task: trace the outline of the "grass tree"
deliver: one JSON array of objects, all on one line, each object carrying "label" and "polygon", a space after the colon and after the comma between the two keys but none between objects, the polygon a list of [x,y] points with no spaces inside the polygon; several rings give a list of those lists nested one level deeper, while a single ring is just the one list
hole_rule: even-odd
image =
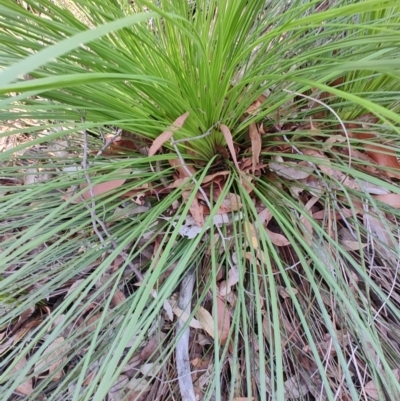
[{"label": "grass tree", "polygon": [[397,0],[316,0],[207,0],[187,1],[65,0],[29,0],[24,3],[0,0],[1,213],[0,308],[1,391],[5,400],[272,400],[400,400],[399,339],[399,212],[399,68],[400,10]]}]

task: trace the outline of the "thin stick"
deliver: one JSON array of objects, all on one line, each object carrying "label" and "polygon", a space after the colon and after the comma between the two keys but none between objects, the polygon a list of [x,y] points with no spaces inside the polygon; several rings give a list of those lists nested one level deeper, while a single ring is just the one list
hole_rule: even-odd
[{"label": "thin stick", "polygon": [[[190,329],[188,325],[184,330],[186,323],[181,319],[179,317],[176,326],[176,333],[179,335],[183,329],[183,332],[176,345],[176,362],[179,385],[182,401],[196,401],[196,398],[193,384],[191,376],[189,354],[189,341]],[[185,313],[190,316],[191,312],[191,302],[193,294],[193,290],[195,281],[195,266],[193,266],[185,276],[182,281],[180,288],[180,294],[178,303],[178,307]]]},{"label": "thin stick", "polygon": [[351,155],[351,148],[349,136],[348,132],[343,122],[339,116],[335,111],[335,110],[325,103],[316,98],[293,91],[287,90],[288,89],[283,89],[285,92],[298,95],[299,96],[316,102],[329,110],[336,118],[341,126],[346,137],[347,144],[349,152],[349,156],[348,167],[351,168],[351,164],[352,160]]},{"label": "thin stick", "polygon": [[[193,384],[190,373],[189,348],[189,339],[190,329],[187,327],[178,341],[176,347],[176,358],[177,370],[182,401],[196,401]],[[191,305],[190,305],[193,293],[194,282],[195,282],[194,268],[192,267],[182,280],[178,305],[181,310],[190,315],[191,311]],[[211,203],[202,187],[200,186],[187,166],[178,148],[177,143],[172,135],[170,141],[175,151],[184,170],[198,188],[209,208],[211,211]],[[220,235],[225,251],[227,252],[226,242],[223,233],[217,224],[216,226]],[[181,331],[185,324],[181,319],[178,319],[177,326],[177,334]],[[205,134],[195,138],[197,139],[204,137]],[[212,130],[210,129],[206,134]]]},{"label": "thin stick", "polygon": [[115,135],[105,143],[103,147],[99,151],[96,155],[95,158],[100,156],[115,140],[117,138],[122,134],[122,129],[119,129]]},{"label": "thin stick", "polygon": [[[107,237],[109,239],[113,249],[116,250],[118,246],[114,239],[113,239],[104,222],[98,218],[95,209],[96,208],[92,184],[90,178],[88,171],[88,165],[87,161],[88,159],[87,132],[85,128],[83,131],[84,147],[84,151],[82,163],[82,167],[84,171],[85,178],[87,182],[91,199],[90,200],[90,205],[84,204],[90,212],[92,224],[94,231],[102,244],[106,249],[107,245],[102,233],[99,231],[98,226],[100,226]],[[130,268],[136,275],[139,281],[143,281],[144,277],[138,268],[131,262],[127,262],[127,264]],[[100,152],[96,156],[96,157],[100,155],[112,142],[120,133],[119,131],[112,139],[111,141],[107,142]],[[125,252],[121,251],[120,254],[126,262],[128,260],[128,256]]]},{"label": "thin stick", "polygon": [[211,134],[211,130],[219,124],[220,122],[218,121],[217,123],[212,126],[203,134],[193,137],[188,138],[184,138],[174,141],[175,143],[176,144],[184,142],[187,142],[200,139],[205,137]]}]

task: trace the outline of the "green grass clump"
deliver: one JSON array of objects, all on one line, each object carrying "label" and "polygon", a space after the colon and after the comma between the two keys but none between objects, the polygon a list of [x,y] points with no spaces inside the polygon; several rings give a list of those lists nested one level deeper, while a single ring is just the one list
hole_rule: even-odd
[{"label": "green grass clump", "polygon": [[[175,330],[177,318],[168,307],[179,295],[179,283],[195,267],[196,284],[192,299],[192,317],[205,309],[217,320],[223,304],[228,314],[224,334],[216,323],[213,333],[191,328],[191,358],[195,390],[202,400],[232,400],[242,397],[257,400],[400,400],[399,367],[398,198],[399,73],[400,9],[396,0],[335,1],[225,0],[172,1],[80,0],[65,4],[55,0],[28,0],[25,7],[9,0],[0,0],[1,213],[0,310],[1,383],[4,399],[90,400],[115,399],[183,399],[176,374],[174,351],[182,333]],[[169,129],[174,133],[150,157],[147,152],[153,142]],[[181,235],[191,217],[202,222],[197,235]],[[238,276],[230,296],[220,289],[233,272]],[[143,350],[151,339],[157,343],[150,355],[143,356]],[[151,376],[139,368],[151,362]],[[170,126],[187,113],[179,128]],[[229,223],[213,224],[223,216]],[[203,368],[196,368],[194,361],[202,360]]]}]

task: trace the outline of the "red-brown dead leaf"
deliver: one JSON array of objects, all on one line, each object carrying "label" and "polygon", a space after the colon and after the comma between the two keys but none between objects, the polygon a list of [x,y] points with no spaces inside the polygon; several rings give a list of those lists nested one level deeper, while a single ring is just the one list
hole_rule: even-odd
[{"label": "red-brown dead leaf", "polygon": [[[380,399],[379,394],[377,387],[373,381],[371,379],[364,387],[364,389],[366,393],[370,398],[374,400],[378,400]],[[391,371],[399,382],[400,382],[400,369],[395,369]]]},{"label": "red-brown dead leaf", "polygon": [[267,98],[268,97],[263,94],[262,94],[250,105],[246,111],[247,114],[256,115],[260,109],[260,107],[262,104]]},{"label": "red-brown dead leaf", "polygon": [[357,121],[360,121],[363,127],[366,128],[368,125],[375,124],[379,121],[378,117],[377,117],[373,114],[369,112],[362,115],[357,118]]},{"label": "red-brown dead leaf", "polygon": [[7,339],[0,343],[0,355],[5,351],[11,346],[14,345],[22,338],[33,328],[37,326],[41,323],[42,320],[33,320],[26,323],[20,328],[17,331],[9,333]]},{"label": "red-brown dead leaf", "polygon": [[286,380],[284,384],[285,395],[285,399],[298,399],[304,397],[309,392],[308,387],[303,381],[296,376],[293,376]]},{"label": "red-brown dead leaf", "polygon": [[201,355],[198,355],[200,356],[193,359],[190,361],[193,367],[194,367],[198,370],[200,370],[207,369],[209,366],[211,362],[210,359],[205,357]]},{"label": "red-brown dead leaf", "polygon": [[341,220],[343,215],[344,218],[348,218],[352,216],[353,216],[353,212],[349,209],[343,208],[340,209],[341,212],[329,210],[321,210],[312,214],[313,218],[317,220],[322,220],[326,218],[328,218],[332,220]]},{"label": "red-brown dead leaf", "polygon": [[228,193],[226,197],[223,201],[217,213],[219,214],[228,213],[239,210],[242,206],[242,204],[239,195],[232,193]]},{"label": "red-brown dead leaf", "polygon": [[[229,174],[229,171],[223,171],[208,175],[203,179],[202,184],[203,185],[210,184],[208,183],[212,182],[217,185],[222,191],[221,185],[221,181],[223,181],[225,176]],[[173,182],[168,185],[168,188],[178,188],[184,184],[190,182],[190,178],[185,172],[186,176],[183,178],[179,178],[177,179]],[[195,172],[194,167],[192,173],[193,175]],[[193,187],[194,185],[194,181],[192,186],[189,185],[189,187]],[[190,167],[192,166],[187,166]]]},{"label": "red-brown dead leaf", "polygon": [[152,185],[151,183],[147,183],[132,190],[128,191],[125,192],[120,195],[122,198],[130,198],[136,202],[134,203],[139,203],[135,200],[139,199],[143,198],[147,195],[154,194],[154,190]]},{"label": "red-brown dead leaf", "polygon": [[396,178],[400,179],[400,165],[398,160],[394,149],[389,149],[385,147],[373,144],[365,144],[364,148],[369,157],[375,161],[378,165],[392,169],[398,171],[390,171],[386,170],[384,171],[387,176],[392,178]]},{"label": "red-brown dead leaf", "polygon": [[83,383],[83,387],[84,385],[85,387],[89,385],[93,380],[96,376],[96,371],[93,371],[89,373],[85,379]]},{"label": "red-brown dead leaf", "polygon": [[242,171],[241,174],[241,184],[244,190],[249,194],[253,192],[253,187],[251,184],[254,178],[254,176],[250,175],[245,172]]},{"label": "red-brown dead leaf", "polygon": [[[27,396],[31,394],[33,390],[32,381],[31,377],[21,384],[16,388],[16,392]],[[24,357],[23,357],[18,359],[18,361],[14,367],[13,366],[12,372],[15,373],[23,369],[27,362],[26,358]]]},{"label": "red-brown dead leaf", "polygon": [[268,208],[264,208],[258,213],[258,218],[259,220],[263,225],[267,225],[272,218],[273,217],[272,214]]},{"label": "red-brown dead leaf", "polygon": [[385,194],[383,195],[377,195],[373,197],[374,199],[384,203],[391,206],[395,208],[400,208],[400,194]]},{"label": "red-brown dead leaf", "polygon": [[[200,204],[198,199],[196,195],[190,206],[189,210],[195,222],[199,227],[203,227],[205,221],[204,219],[204,215],[203,208]],[[190,191],[184,191],[182,194],[183,199],[186,201],[190,196]]]},{"label": "red-brown dead leaf", "polygon": [[[184,177],[186,178],[181,178],[177,179],[173,182],[171,182],[168,186],[168,188],[172,189],[177,188],[183,187],[181,186],[192,181],[191,180],[189,177]],[[194,186],[194,182],[192,185],[189,185],[189,188],[191,188]],[[187,186],[186,188],[188,188]]]},{"label": "red-brown dead leaf", "polygon": [[245,171],[251,168],[252,166],[252,158],[250,157],[248,158],[243,158],[241,161],[241,167],[242,171]]},{"label": "red-brown dead leaf", "polygon": [[255,123],[251,123],[249,127],[249,134],[251,142],[252,152],[252,173],[254,174],[256,170],[256,168],[259,163],[259,158],[261,150],[262,143],[261,142],[261,136],[259,132]]},{"label": "red-brown dead leaf", "polygon": [[[106,182],[98,184],[95,184],[92,188],[93,196],[95,197],[101,195],[114,189],[118,188],[124,184],[126,180],[127,179],[122,179],[118,180],[113,180]],[[88,188],[82,195],[85,200],[87,200],[91,199],[91,192]],[[80,185],[81,190],[82,189],[87,188],[87,184],[84,183]]]},{"label": "red-brown dead leaf", "polygon": [[239,274],[237,266],[234,266],[229,270],[227,280],[222,282],[219,287],[219,294],[223,297],[224,297],[231,292],[231,287],[239,282]]},{"label": "red-brown dead leaf", "polygon": [[[181,179],[187,178],[193,176],[196,172],[195,168],[191,165],[185,165],[186,168],[183,167],[179,159],[169,159],[169,164],[178,172],[180,180]],[[188,170],[190,173],[192,174],[188,174]]]},{"label": "red-brown dead leaf", "polygon": [[237,160],[236,153],[234,147],[233,138],[231,133],[229,129],[226,125],[222,124],[221,123],[220,128],[220,129],[224,137],[227,144],[232,157],[232,159],[237,169],[240,170]]},{"label": "red-brown dead leaf", "polygon": [[119,269],[124,262],[125,260],[121,255],[117,255],[112,264],[111,268],[112,272],[114,272]]},{"label": "red-brown dead leaf", "polygon": [[14,332],[20,328],[27,320],[33,313],[35,311],[35,307],[33,306],[29,306],[20,316],[17,323],[15,324],[13,328],[13,332]]},{"label": "red-brown dead leaf", "polygon": [[148,155],[148,156],[152,156],[162,147],[164,143],[171,139],[174,133],[175,132],[180,128],[181,128],[188,117],[190,112],[186,112],[175,120],[171,126],[165,131],[158,136],[153,142],[149,150]]},{"label": "red-brown dead leaf", "polygon": [[356,149],[350,148],[350,149],[346,147],[345,148],[339,149],[340,152],[346,155],[350,155],[352,160],[354,161],[358,161],[360,160],[365,161],[368,163],[359,164],[357,167],[371,174],[377,175],[378,174],[378,170],[373,163],[373,160],[366,154]]},{"label": "red-brown dead leaf", "polygon": [[379,400],[379,393],[377,388],[374,382],[371,380],[364,386],[364,390],[368,396],[374,400]]},{"label": "red-brown dead leaf", "polygon": [[97,327],[97,323],[102,316],[102,313],[98,313],[91,316],[83,323],[83,327],[85,328],[87,332],[91,332],[95,330]]},{"label": "red-brown dead leaf", "polygon": [[234,396],[233,401],[253,401],[254,399],[254,397],[235,397]]},{"label": "red-brown dead leaf", "polygon": [[277,246],[281,246],[280,247],[289,245],[290,243],[283,234],[275,233],[266,228],[267,229],[265,229],[272,243]]},{"label": "red-brown dead leaf", "polygon": [[105,138],[107,142],[111,141],[112,139],[112,142],[108,149],[109,151],[106,150],[103,154],[104,156],[104,153],[109,154],[127,151],[132,150],[132,151],[137,150],[137,147],[133,138],[122,137],[122,136],[118,137],[113,140],[114,135],[107,135]]},{"label": "red-brown dead leaf", "polygon": [[123,292],[119,290],[117,290],[114,294],[111,301],[111,308],[113,308],[117,306],[123,302],[124,302],[126,298]]},{"label": "red-brown dead leaf", "polygon": [[[375,133],[350,133],[350,136],[361,140],[365,140],[373,138],[377,136]],[[359,125],[357,124],[349,124],[350,126],[350,128],[359,128]]]},{"label": "red-brown dead leaf", "polygon": [[[308,245],[311,245],[313,236],[313,230],[311,222],[309,220],[306,215],[302,215],[300,219],[300,220],[303,225],[304,230],[305,228],[305,233],[304,238]],[[313,206],[319,201],[319,197],[315,196],[308,200],[308,201],[305,206],[306,211],[310,211]]]},{"label": "red-brown dead leaf", "polygon": [[162,333],[158,334],[157,334],[152,337],[144,347],[140,353],[140,357],[143,362],[147,362],[150,361],[150,358],[154,358],[155,354],[155,353],[160,346],[160,342],[166,337],[165,333],[160,332]]},{"label": "red-brown dead leaf", "polygon": [[217,177],[220,178],[222,178],[230,174],[230,172],[228,171],[221,171],[210,175],[208,175],[203,179],[202,184],[206,184],[210,182],[215,182]]},{"label": "red-brown dead leaf", "polygon": [[63,337],[58,337],[46,348],[42,356],[42,358],[35,366],[35,372],[39,372],[44,370],[48,370],[50,376],[55,372],[56,372],[53,378],[53,382],[61,378],[63,374],[63,370],[58,368],[63,364],[66,359],[66,352],[70,348],[70,344],[66,342]]}]

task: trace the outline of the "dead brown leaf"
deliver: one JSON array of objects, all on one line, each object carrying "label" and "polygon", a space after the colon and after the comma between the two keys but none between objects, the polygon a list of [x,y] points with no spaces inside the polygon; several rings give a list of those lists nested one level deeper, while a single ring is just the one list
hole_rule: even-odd
[{"label": "dead brown leaf", "polygon": [[234,145],[232,135],[229,129],[226,125],[222,124],[221,123],[220,128],[220,129],[224,137],[227,144],[232,157],[232,159],[238,171],[240,170],[239,165],[237,161],[236,153],[234,147]]},{"label": "dead brown leaf", "polygon": [[326,210],[321,210],[312,214],[313,218],[317,220],[323,220],[326,218],[328,218],[332,220],[341,220],[343,215],[344,218],[348,218],[352,216],[353,216],[353,214],[352,210],[344,208],[340,208],[340,214],[338,211]]},{"label": "dead brown leaf", "polygon": [[233,401],[253,401],[254,399],[254,397],[237,397],[233,398]]},{"label": "dead brown leaf", "polygon": [[[95,184],[92,188],[93,196],[95,197],[103,194],[117,188],[121,186],[125,183],[126,179],[121,179],[119,180],[113,180],[106,182],[98,184]],[[91,199],[91,192],[88,188],[82,195],[85,200]],[[88,184],[84,183],[80,185],[81,190],[82,189],[87,188]]]},{"label": "dead brown leaf", "polygon": [[124,136],[120,136],[114,139],[114,135],[110,134],[111,135],[106,135],[105,139],[108,142],[112,141],[109,147],[106,151],[102,152],[103,155],[111,155],[115,153],[138,150],[137,149],[137,139],[135,142],[134,138],[129,138]]},{"label": "dead brown leaf", "polygon": [[171,139],[174,133],[175,132],[180,128],[181,128],[188,117],[190,112],[186,112],[175,120],[171,126],[165,131],[158,136],[153,142],[149,149],[148,156],[152,156],[162,147],[164,143]]},{"label": "dead brown leaf", "polygon": [[358,241],[346,240],[340,240],[339,242],[343,247],[344,250],[351,251],[357,251],[369,245],[367,244],[359,244],[359,242]]},{"label": "dead brown leaf", "polygon": [[95,330],[97,327],[96,322],[102,317],[102,313],[101,312],[89,317],[83,324],[83,328],[84,326],[87,332],[91,332]]},{"label": "dead brown leaf", "polygon": [[[168,188],[173,189],[182,187],[184,184],[192,182],[190,181],[192,180],[188,177],[184,177],[186,178],[179,178],[177,179],[173,182],[168,185]],[[186,188],[190,188],[194,187],[194,183],[191,184],[193,185],[186,186]]]},{"label": "dead brown leaf", "polygon": [[204,184],[208,183],[212,181],[217,177],[224,177],[230,174],[230,172],[228,171],[219,171],[219,172],[209,175],[205,176],[205,177],[202,182]]},{"label": "dead brown leaf", "polygon": [[[31,394],[33,390],[32,380],[30,377],[16,388],[16,392],[27,396]],[[14,367],[13,366],[12,372],[15,373],[23,369],[27,362],[26,358],[24,357],[23,357],[18,359],[18,361]]]},{"label": "dead brown leaf", "polygon": [[159,332],[161,333],[157,334],[150,338],[150,339],[147,343],[142,350],[140,354],[140,357],[143,362],[151,361],[150,357],[151,358],[153,359],[156,355],[155,354],[158,349],[159,349],[160,345],[160,344],[165,337],[165,333]]},{"label": "dead brown leaf", "polygon": [[261,140],[261,136],[259,132],[255,123],[251,123],[249,127],[249,134],[251,142],[252,152],[252,173],[254,174],[256,170],[256,168],[259,163],[259,158],[261,150],[262,145]]},{"label": "dead brown leaf", "polygon": [[13,330],[14,332],[20,328],[25,322],[33,313],[35,310],[35,306],[29,306],[20,316],[17,323],[14,325]]},{"label": "dead brown leaf", "polygon": [[244,225],[245,237],[247,242],[250,246],[250,243],[254,249],[258,249],[258,239],[256,230],[253,224],[245,220]]},{"label": "dead brown leaf", "polygon": [[4,341],[0,343],[0,355],[5,351],[11,346],[15,344],[22,338],[33,328],[37,326],[41,323],[41,320],[33,320],[26,323],[20,328],[15,332],[13,332],[8,336],[7,340]]},{"label": "dead brown leaf", "polygon": [[229,193],[223,201],[217,213],[219,214],[228,213],[239,210],[242,206],[239,195],[233,193]]},{"label": "dead brown leaf", "polygon": [[280,247],[289,245],[290,243],[283,234],[275,233],[266,228],[267,229],[265,229],[270,239],[273,244]]},{"label": "dead brown leaf", "polygon": [[[179,173],[180,177],[182,177],[181,170],[184,170],[183,178],[179,178],[174,181],[168,185],[168,188],[180,188],[183,184],[187,184],[191,182],[190,176],[187,173],[181,166],[170,161],[171,166],[177,169]],[[231,172],[228,171],[221,171],[207,176],[203,178],[202,185],[207,184],[211,182],[218,185],[218,186],[222,191],[221,181],[225,179],[223,178]],[[191,166],[189,165],[187,166],[193,175],[195,174],[196,170]],[[190,188],[194,187],[194,183],[192,180],[192,184],[187,185],[186,188]]]},{"label": "dead brown leaf", "polygon": [[[278,286],[278,292],[282,298],[286,299],[291,297],[291,296],[288,289],[281,286]],[[298,292],[298,290],[294,288],[292,288],[292,292],[296,295]]]},{"label": "dead brown leaf", "polygon": [[[200,204],[198,199],[196,195],[190,206],[189,210],[195,222],[198,227],[203,227],[205,221],[204,216],[203,208]],[[190,195],[190,191],[184,191],[182,194],[183,199],[186,201],[189,199]]]},{"label": "dead brown leaf", "polygon": [[[375,400],[379,400],[379,393],[377,388],[374,382],[371,379],[364,387],[364,389],[367,395],[373,399]],[[395,376],[400,383],[400,369],[395,369],[391,371]]]},{"label": "dead brown leaf", "polygon": [[396,153],[394,149],[390,149],[386,147],[378,145],[372,144],[366,144],[364,147],[368,156],[375,161],[378,165],[389,168],[396,171],[392,171],[386,170],[384,171],[387,176],[392,178],[396,178],[400,179],[400,164],[396,156]]},{"label": "dead brown leaf", "polygon": [[213,338],[214,338],[214,329],[215,323],[213,318],[211,314],[204,308],[200,306],[197,310],[195,314],[196,317],[201,324],[204,331]]},{"label": "dead brown leaf", "polygon": [[218,329],[218,339],[221,344],[225,344],[228,337],[229,332],[230,328],[230,314],[226,302],[219,297],[216,298],[217,304],[217,316],[213,318],[215,319],[216,317]]},{"label": "dead brown leaf", "polygon": [[308,178],[313,172],[313,167],[306,165],[301,165],[300,163],[290,162],[284,162],[282,157],[276,156],[275,161],[269,162],[269,169],[279,175],[288,180],[300,180]]},{"label": "dead brown leaf", "polygon": [[373,197],[374,199],[384,203],[395,208],[400,208],[400,194],[386,194],[382,195],[377,195]]},{"label": "dead brown leaf", "polygon": [[[184,322],[188,321],[190,316],[190,315],[181,309],[176,305],[176,301],[172,300],[167,301],[169,302],[172,308],[173,313],[180,319]],[[196,329],[203,329],[201,322],[194,318],[192,318],[189,323],[189,326]]]},{"label": "dead brown leaf", "polygon": [[268,208],[264,208],[258,213],[258,218],[259,220],[263,225],[267,225],[272,218],[273,217],[272,214]]},{"label": "dead brown leaf", "polygon": [[237,266],[233,266],[228,272],[228,277],[226,281],[225,280],[220,284],[219,288],[219,292],[220,296],[224,297],[230,293],[231,291],[231,287],[237,283],[238,283],[239,279],[239,274]]},{"label": "dead brown leaf", "polygon": [[299,376],[293,376],[286,380],[284,384],[285,395],[285,399],[295,399],[303,397],[309,392],[308,387]]},{"label": "dead brown leaf", "polygon": [[[303,214],[300,218],[300,222],[302,223],[302,229],[305,231],[303,236],[308,245],[311,245],[313,236],[313,230],[312,225],[310,219],[307,218],[307,215]],[[309,212],[314,205],[318,202],[319,198],[320,197],[314,196],[312,196],[308,201],[305,206],[305,209]]]},{"label": "dead brown leaf", "polygon": [[371,230],[372,233],[376,235],[379,240],[390,247],[394,247],[395,248],[397,244],[392,239],[389,234],[388,230],[383,221],[379,218],[368,214],[364,214],[363,219],[364,217],[364,225]]},{"label": "dead brown leaf", "polygon": [[[141,393],[150,391],[151,388],[149,382],[143,378],[141,378],[133,377],[129,382],[127,386],[130,389],[135,391],[136,392],[132,394],[139,394]],[[137,400],[137,398],[132,398],[132,400]]]},{"label": "dead brown leaf", "polygon": [[121,374],[117,379],[116,377],[115,381],[109,391],[107,399],[111,401],[123,401],[125,398],[125,389],[129,382],[129,379],[127,375]]},{"label": "dead brown leaf", "polygon": [[364,386],[364,390],[366,394],[370,397],[375,400],[379,400],[379,395],[378,390],[374,382],[371,380]]},{"label": "dead brown leaf", "polygon": [[337,142],[341,143],[346,142],[346,137],[345,137],[341,135],[331,135],[325,142],[325,144],[330,145],[326,147],[329,149],[330,149],[333,144]]},{"label": "dead brown leaf", "polygon": [[[196,171],[194,167],[193,166],[189,164],[185,164],[185,167],[183,167],[179,159],[171,159],[170,158],[169,163],[178,173],[180,179],[184,179],[192,176],[195,175]],[[190,172],[190,174],[187,173]]]},{"label": "dead brown leaf", "polygon": [[46,348],[42,356],[42,358],[35,366],[35,373],[41,374],[40,370],[41,371],[48,370],[50,376],[55,372],[57,373],[53,377],[53,382],[61,378],[63,374],[63,370],[58,368],[63,364],[66,359],[66,351],[70,348],[70,344],[66,342],[63,337],[58,337]]},{"label": "dead brown leaf", "polygon": [[111,308],[113,308],[117,306],[123,302],[124,302],[126,298],[123,292],[119,290],[117,290],[114,294],[111,301]]},{"label": "dead brown leaf", "polygon": [[256,115],[260,110],[260,108],[262,104],[267,98],[268,97],[263,94],[262,94],[250,105],[246,111],[247,114]]},{"label": "dead brown leaf", "polygon": [[253,187],[251,184],[254,178],[254,176],[250,175],[243,171],[241,173],[241,184],[246,191],[249,194],[253,192]]}]

